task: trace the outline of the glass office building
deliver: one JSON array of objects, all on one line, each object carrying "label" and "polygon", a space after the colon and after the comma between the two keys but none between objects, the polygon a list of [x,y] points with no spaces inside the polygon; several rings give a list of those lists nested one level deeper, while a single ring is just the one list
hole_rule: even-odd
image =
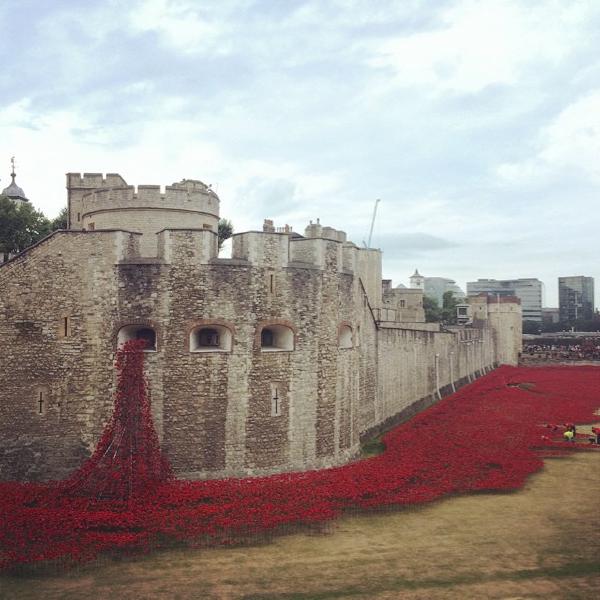
[{"label": "glass office building", "polygon": [[566,323],[573,322],[577,320],[591,320],[594,312],[594,281],[593,277],[578,276],[558,277],[559,295],[559,317],[561,322]]}]

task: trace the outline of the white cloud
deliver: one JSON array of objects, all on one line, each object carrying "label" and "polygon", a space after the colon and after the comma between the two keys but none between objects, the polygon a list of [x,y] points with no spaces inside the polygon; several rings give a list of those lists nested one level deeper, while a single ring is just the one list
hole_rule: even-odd
[{"label": "white cloud", "polygon": [[[383,246],[396,236],[431,242],[421,265],[430,274],[469,277],[535,275],[548,279],[572,271],[599,276],[591,251],[597,236],[590,218],[598,193],[600,94],[597,29],[600,6],[592,0],[481,1],[357,0],[305,1],[292,3],[246,0],[110,0],[77,10],[66,1],[35,9],[28,3],[12,3],[10,27],[0,39],[0,45],[10,50],[12,67],[0,74],[0,89],[6,101],[0,108],[0,138],[6,155],[0,157],[1,185],[6,185],[10,155],[17,155],[18,181],[35,205],[52,217],[65,202],[64,175],[66,171],[120,172],[131,184],[167,184],[188,176],[212,183],[222,200],[222,214],[232,220],[237,231],[260,228],[264,216],[292,224],[299,232],[310,218],[345,230],[356,243],[367,237],[375,198],[382,198],[372,241]],[[414,260],[390,243],[384,265],[394,264],[403,277],[415,269]],[[16,32],[30,30],[35,43],[22,44]],[[561,249],[560,265],[548,243]],[[534,237],[526,223],[535,223],[538,237]],[[434,249],[436,239],[448,241]]]},{"label": "white cloud", "polygon": [[[35,207],[53,217],[66,202],[64,175],[66,171],[118,172],[131,184],[167,184],[183,178],[198,178],[212,184],[222,199],[222,214],[235,220],[236,230],[254,229],[262,223],[262,218],[277,214],[292,222],[295,217],[303,224],[312,210],[316,216],[329,213],[344,186],[343,174],[333,171],[321,172],[310,170],[292,161],[233,157],[223,150],[217,139],[211,138],[204,123],[177,119],[170,112],[158,110],[151,121],[102,128],[95,123],[94,114],[86,115],[85,111],[56,111],[39,114],[32,109],[27,98],[0,110],[0,137],[9,154],[17,157],[17,179]],[[165,98],[159,107],[177,107],[177,100]],[[323,207],[323,199],[329,200]]]},{"label": "white cloud", "polygon": [[596,180],[600,181],[600,90],[596,90],[568,106],[543,133],[543,148],[539,156],[541,160],[549,164],[567,168],[574,168],[581,169]]},{"label": "white cloud", "polygon": [[[24,100],[0,110],[0,136],[6,149],[17,157],[17,179],[35,206],[50,216],[55,215],[66,202],[64,187],[64,175],[66,171],[120,172],[131,184],[146,183],[169,184],[177,178],[210,176],[220,171],[221,165],[227,163],[214,143],[205,140],[201,126],[170,120],[156,120],[150,124],[137,124],[134,130],[129,126],[105,128],[98,127],[84,111],[48,111],[40,115],[29,109],[29,102]],[[126,139],[127,143],[115,141],[120,137]]]},{"label": "white cloud", "polygon": [[223,37],[223,21],[211,20],[200,14],[202,4],[183,0],[144,0],[136,4],[129,14],[129,23],[134,32],[156,32],[161,40],[181,51],[189,53],[205,52],[209,50],[219,52],[219,43]]},{"label": "white cloud", "polygon": [[534,156],[521,162],[502,164],[496,169],[501,178],[511,183],[543,182],[549,178],[557,178],[563,175],[565,171],[589,178],[596,183],[600,182],[600,101],[600,89],[593,91],[569,105],[545,127],[541,130],[533,148]]},{"label": "white cloud", "polygon": [[454,5],[440,14],[439,28],[393,38],[375,45],[369,64],[376,67],[388,69],[394,73],[394,83],[404,86],[423,86],[431,88],[436,92],[473,93],[495,84],[513,85],[520,80],[526,67],[534,63],[556,64],[566,57],[577,42],[581,42],[579,27],[586,14],[585,7],[579,4],[573,6],[552,4],[552,10],[545,4],[537,4],[496,0],[483,2],[469,0]]}]

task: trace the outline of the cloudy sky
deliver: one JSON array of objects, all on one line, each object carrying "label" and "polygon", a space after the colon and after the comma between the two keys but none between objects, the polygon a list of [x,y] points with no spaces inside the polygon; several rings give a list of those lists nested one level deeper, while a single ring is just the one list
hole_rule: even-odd
[{"label": "cloudy sky", "polygon": [[367,239],[375,198],[381,198],[372,243],[384,251],[384,275],[404,284],[417,266],[424,275],[453,277],[460,285],[477,278],[539,277],[546,283],[546,305],[557,306],[557,276],[584,274],[600,278],[598,255],[600,180],[600,1],[482,0],[319,0],[154,0],[132,1],[3,0],[0,4],[0,46],[3,58],[0,78],[0,188],[9,183],[10,156],[16,155],[18,181],[36,207],[53,217],[66,202],[65,172],[119,172],[130,184],[168,184],[186,177],[210,182],[221,197],[222,216],[232,219],[236,231],[260,228],[266,216],[302,232],[310,218],[343,230],[359,245]]}]

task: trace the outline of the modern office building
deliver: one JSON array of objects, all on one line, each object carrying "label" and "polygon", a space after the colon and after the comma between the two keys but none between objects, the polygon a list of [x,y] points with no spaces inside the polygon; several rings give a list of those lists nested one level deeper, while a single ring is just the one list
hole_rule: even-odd
[{"label": "modern office building", "polygon": [[594,278],[582,276],[558,277],[559,295],[559,307],[560,321],[566,323],[578,320],[591,320],[594,312]]},{"label": "modern office building", "polygon": [[521,300],[522,314],[523,321],[529,321],[542,322],[543,282],[536,278],[522,278],[518,279],[501,280],[489,279],[479,279],[475,282],[467,282],[467,294],[469,297],[478,295],[482,293],[494,294],[500,297],[515,296]]}]

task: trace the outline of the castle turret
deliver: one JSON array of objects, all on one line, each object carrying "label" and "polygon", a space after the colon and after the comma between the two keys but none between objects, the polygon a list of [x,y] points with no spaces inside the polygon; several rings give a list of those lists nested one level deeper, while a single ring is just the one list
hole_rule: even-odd
[{"label": "castle turret", "polygon": [[156,185],[140,185],[136,188],[129,186],[119,174],[107,174],[105,178],[100,174],[86,173],[82,175],[70,172],[67,176],[67,183],[69,206],[69,228],[89,230],[124,229],[143,233],[140,245],[141,256],[157,256],[157,242],[156,233],[165,229],[206,229],[216,233],[218,229],[219,211],[219,199],[215,192],[201,181],[185,179],[166,187],[164,192]]}]

